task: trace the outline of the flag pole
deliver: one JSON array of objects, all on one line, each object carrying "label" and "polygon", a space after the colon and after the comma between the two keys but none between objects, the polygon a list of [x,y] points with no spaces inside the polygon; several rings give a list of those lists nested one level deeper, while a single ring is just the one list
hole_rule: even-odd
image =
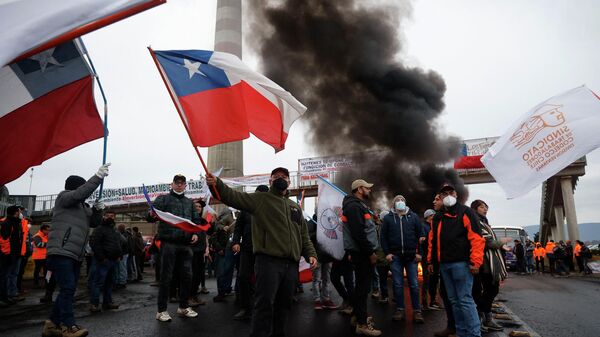
[{"label": "flag pole", "polygon": [[[104,123],[103,127],[104,129],[103,146],[102,165],[105,165],[107,160],[107,144],[109,131],[108,130],[108,114],[107,99],[98,75],[92,60],[87,50],[81,37],[76,39],[82,50],[81,50],[87,59],[91,68],[94,77],[97,83],[100,90],[103,101],[104,107]],[[104,178],[100,185],[98,196],[98,200],[102,199],[103,192]]]},{"label": "flag pole", "polygon": [[[185,128],[189,138],[205,172],[210,175],[210,173],[204,160],[198,148],[194,143],[187,123],[183,116],[182,108],[179,101],[174,94],[172,87],[154,53],[153,49],[148,45],[148,49],[159,72],[164,83],[168,90],[170,96],[175,106],[179,116]],[[215,195],[218,200],[221,200],[218,190],[216,188],[216,183],[215,185],[211,185],[216,195]]]}]

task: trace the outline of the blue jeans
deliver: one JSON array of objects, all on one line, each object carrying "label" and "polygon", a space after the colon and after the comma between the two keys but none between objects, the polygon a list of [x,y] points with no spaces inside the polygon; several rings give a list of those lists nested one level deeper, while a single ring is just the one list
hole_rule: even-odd
[{"label": "blue jeans", "polygon": [[92,264],[93,271],[91,274],[90,303],[97,306],[99,303],[100,292],[102,289],[103,299],[103,304],[108,304],[112,303],[112,295],[113,275],[117,265],[118,265],[118,261],[105,260],[104,262],[98,261],[94,256]]},{"label": "blue jeans", "polygon": [[318,266],[312,272],[313,279],[312,284],[312,292],[314,301],[331,301],[329,286],[330,280],[331,263],[318,263]]},{"label": "blue jeans", "polygon": [[405,307],[404,302],[404,270],[406,270],[407,280],[409,284],[411,301],[412,307],[414,311],[421,311],[419,296],[418,275],[418,270],[417,263],[414,258],[410,258],[394,255],[390,267],[392,274],[394,293],[396,304],[398,310],[404,310]]},{"label": "blue jeans", "polygon": [[456,330],[458,336],[465,337],[480,337],[480,322],[475,303],[472,297],[473,279],[473,275],[471,274],[468,262],[456,262],[452,263],[441,263],[440,270],[448,297],[451,304],[455,320]]},{"label": "blue jeans", "polygon": [[532,256],[527,256],[525,257],[526,261],[526,271],[529,273],[533,273],[534,271],[534,257]]},{"label": "blue jeans", "polygon": [[232,285],[234,266],[234,257],[233,252],[229,249],[225,249],[223,255],[216,254],[216,272],[218,293],[223,294],[228,293],[232,291]]},{"label": "blue jeans", "polygon": [[123,285],[127,284],[127,268],[128,254],[124,254],[116,267],[114,280],[115,278],[115,283],[119,285]]},{"label": "blue jeans", "polygon": [[81,262],[75,260],[64,256],[56,255],[51,255],[47,257],[47,264],[48,270],[52,272],[53,277],[54,277],[59,288],[59,293],[57,297],[51,314],[50,319],[55,325],[63,324],[68,327],[75,325],[75,321],[73,311],[73,303],[81,266]]},{"label": "blue jeans", "polygon": [[19,272],[22,257],[16,256],[11,255],[10,258],[11,262],[8,270],[7,277],[7,289],[8,297],[16,297],[18,292],[17,285],[17,279]]}]

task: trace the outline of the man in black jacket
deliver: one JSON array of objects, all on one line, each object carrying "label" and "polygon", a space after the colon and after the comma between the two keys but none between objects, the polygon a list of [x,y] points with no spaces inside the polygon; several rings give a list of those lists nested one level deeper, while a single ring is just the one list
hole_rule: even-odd
[{"label": "man in black jacket", "polygon": [[[177,273],[180,284],[178,316],[192,318],[198,315],[194,310],[190,308],[188,302],[191,287],[192,269],[192,258],[193,254],[190,245],[196,243],[199,238],[197,234],[191,234],[161,220],[158,226],[158,238],[161,242],[161,279],[157,301],[158,305],[158,312],[155,318],[162,322],[169,322],[171,318],[167,310],[167,305],[170,284],[174,273]],[[154,208],[190,220],[196,224],[201,224],[201,218],[196,209],[192,200],[185,196],[186,180],[185,176],[179,174],[174,176],[170,193],[156,198],[154,202]],[[157,216],[151,213],[148,220],[156,222]]]},{"label": "man in black jacket", "polygon": [[[251,301],[252,294],[254,290],[251,281],[251,277],[254,271],[255,256],[253,252],[252,237],[251,231],[252,227],[252,223],[251,214],[243,210],[236,222],[232,243],[232,249],[235,254],[240,254],[240,264],[237,282],[239,286],[241,310],[232,317],[236,320],[247,320],[251,318],[251,310],[252,306]],[[269,188],[265,185],[260,185],[256,188],[256,192],[268,192]]]},{"label": "man in black jacket", "polygon": [[0,224],[0,303],[2,306],[16,303],[11,297],[8,290],[8,284],[9,272],[15,270],[18,266],[21,249],[22,239],[23,235],[21,223],[21,219],[19,217],[20,212],[18,206],[9,206],[6,210],[6,217]]},{"label": "man in black jacket", "polygon": [[365,180],[359,179],[353,182],[351,186],[352,194],[344,197],[343,204],[343,214],[342,219],[344,223],[344,248],[349,255],[355,270],[356,282],[352,303],[354,309],[351,324],[357,323],[355,333],[370,336],[380,336],[382,331],[375,329],[373,320],[367,315],[367,299],[370,288],[373,268],[377,261],[376,251],[379,245],[377,237],[376,225],[373,221],[373,213],[365,203],[369,198],[373,184],[367,183]]},{"label": "man in black jacket", "polygon": [[109,310],[118,309],[118,305],[114,304],[112,300],[112,295],[113,277],[118,264],[123,254],[121,247],[122,244],[120,235],[115,228],[115,212],[106,212],[101,225],[93,231],[90,240],[90,244],[93,254],[93,258],[92,262],[94,266],[91,276],[90,303],[90,312],[100,312],[99,302],[100,292],[101,288],[103,292],[103,299],[102,310]]}]

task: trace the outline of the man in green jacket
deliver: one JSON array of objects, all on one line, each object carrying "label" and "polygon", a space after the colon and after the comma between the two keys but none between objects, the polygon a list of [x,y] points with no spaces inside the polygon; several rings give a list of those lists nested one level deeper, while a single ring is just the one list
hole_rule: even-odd
[{"label": "man in green jacket", "polygon": [[212,194],[228,206],[250,213],[252,217],[252,236],[253,250],[256,255],[255,265],[256,283],[255,303],[252,320],[251,337],[283,336],[286,319],[291,307],[294,290],[298,281],[298,263],[302,255],[312,268],[317,266],[316,252],[309,238],[307,227],[301,208],[288,198],[289,172],[286,168],[278,167],[271,172],[269,193],[245,193],[236,191],[228,187],[219,179],[208,173],[206,178]]}]

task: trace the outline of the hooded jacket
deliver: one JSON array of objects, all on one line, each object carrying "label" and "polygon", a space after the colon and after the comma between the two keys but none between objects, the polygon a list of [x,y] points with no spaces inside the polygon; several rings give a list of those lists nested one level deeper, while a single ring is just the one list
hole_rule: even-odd
[{"label": "hooded jacket", "polygon": [[344,223],[343,234],[344,232],[344,249],[350,253],[360,253],[368,256],[373,254],[379,247],[376,225],[373,220],[372,212],[362,200],[352,195],[348,195],[344,197],[342,207],[342,220]]},{"label": "hooded jacket", "polygon": [[85,246],[88,239],[89,228],[97,227],[102,221],[102,212],[92,208],[84,202],[98,187],[103,180],[95,175],[86,182],[74,190],[66,190],[59,193],[56,200],[52,215],[51,226],[47,246],[47,256],[58,255],[68,257],[79,261],[83,259]]},{"label": "hooded jacket", "polygon": [[[223,203],[239,210],[249,212],[252,216],[252,241],[255,254],[262,254],[275,257],[299,261],[302,255],[308,262],[310,257],[316,257],[316,252],[309,238],[307,227],[301,208],[286,195],[282,195],[272,188],[267,192],[246,193],[233,190],[224,184],[218,177],[216,187]],[[214,194],[213,187],[210,191]]]},{"label": "hooded jacket", "polygon": [[8,255],[9,254],[15,256],[20,256],[21,254],[23,239],[23,234],[21,220],[17,217],[8,216],[1,221],[0,228],[0,238],[4,241],[3,244],[7,249],[3,249],[3,253]]},{"label": "hooded jacket", "polygon": [[413,258],[418,253],[419,239],[425,236],[424,230],[418,215],[409,209],[407,213],[401,216],[391,210],[383,219],[381,231],[381,244],[383,251],[386,255],[391,254]]}]

